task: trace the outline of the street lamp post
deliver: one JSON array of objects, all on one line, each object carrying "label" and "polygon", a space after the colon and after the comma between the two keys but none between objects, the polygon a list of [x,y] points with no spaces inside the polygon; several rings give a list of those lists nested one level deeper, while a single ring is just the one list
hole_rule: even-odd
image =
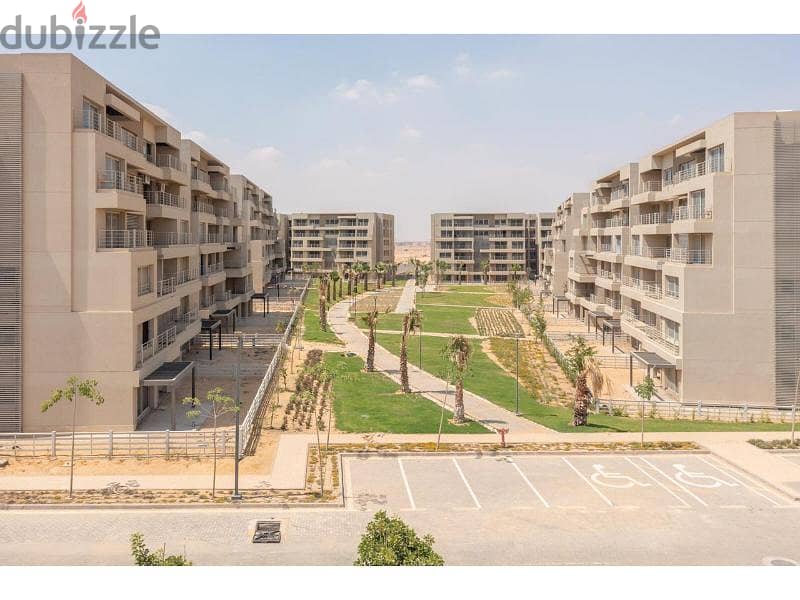
[{"label": "street lamp post", "polygon": [[515,335],[516,355],[516,371],[515,376],[516,382],[516,387],[515,391],[516,395],[516,415],[519,416],[520,415],[519,404],[519,335]]},{"label": "street lamp post", "polygon": [[243,346],[243,338],[241,332],[238,336],[237,351],[237,356],[235,368],[236,388],[235,435],[234,477],[234,491],[231,499],[235,501],[240,501],[242,497],[239,491],[239,468],[240,446],[240,419],[241,397],[241,354]]}]

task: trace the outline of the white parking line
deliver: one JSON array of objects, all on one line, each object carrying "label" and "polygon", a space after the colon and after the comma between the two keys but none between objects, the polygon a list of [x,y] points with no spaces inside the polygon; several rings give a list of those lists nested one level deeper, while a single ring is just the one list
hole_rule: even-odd
[{"label": "white parking line", "polygon": [[614,506],[613,502],[607,497],[588,479],[571,463],[564,457],[561,457],[564,462],[588,485],[610,506]]},{"label": "white parking line", "polygon": [[521,470],[516,463],[511,460],[509,461],[519,474],[527,485],[534,493],[539,499],[546,508],[550,508],[549,504],[542,495],[535,487]]},{"label": "white parking line", "polygon": [[639,459],[648,465],[653,469],[658,472],[664,477],[696,500],[702,505],[707,507],[708,505],[705,501],[700,498],[679,482],[674,479],[667,474],[645,458],[640,455]]},{"label": "white parking line", "polygon": [[474,502],[477,508],[480,509],[482,508],[476,496],[468,482],[455,457],[453,457],[452,460],[459,474]]},{"label": "white parking line", "polygon": [[402,461],[402,458],[397,457],[398,463],[407,494],[411,508],[411,510],[416,510],[416,506],[405,471]]},{"label": "white parking line", "polygon": [[681,497],[667,487],[660,481],[642,468],[633,461],[630,457],[625,457],[626,462],[627,461],[646,476],[656,483],[679,501],[686,507],[690,507],[692,506]]},{"label": "white parking line", "polygon": [[702,457],[698,457],[700,460],[718,471],[757,495],[762,497],[770,502],[775,506],[780,506],[780,503],[751,486],[738,479],[728,471],[723,469]]}]

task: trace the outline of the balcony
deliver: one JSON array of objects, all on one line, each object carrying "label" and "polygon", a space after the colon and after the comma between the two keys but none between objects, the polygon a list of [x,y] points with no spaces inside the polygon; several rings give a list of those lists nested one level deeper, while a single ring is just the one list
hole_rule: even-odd
[{"label": "balcony", "polygon": [[673,221],[694,220],[708,220],[712,218],[712,211],[698,206],[684,206],[672,211],[672,217]]},{"label": "balcony", "polygon": [[153,246],[153,236],[152,231],[131,229],[132,230],[99,230],[98,247],[101,249],[126,249],[147,248]]},{"label": "balcony", "polygon": [[176,288],[176,279],[173,277],[169,277],[158,281],[157,286],[157,297],[161,297],[173,294]]},{"label": "balcony", "polygon": [[201,276],[204,277],[218,273],[224,271],[224,265],[222,261],[217,263],[209,264],[201,267]]},{"label": "balcony", "polygon": [[186,171],[186,163],[182,162],[175,156],[168,154],[158,154],[156,158],[156,165],[160,167],[172,169],[185,173]]},{"label": "balcony", "polygon": [[621,282],[624,287],[641,291],[647,297],[655,299],[660,299],[662,296],[662,292],[661,287],[658,283],[625,276]]},{"label": "balcony", "polygon": [[669,338],[656,326],[642,321],[639,314],[630,309],[627,309],[623,312],[622,319],[636,329],[644,333],[646,337],[668,352],[676,356],[680,354],[680,347],[677,340]]},{"label": "balcony", "polygon": [[176,285],[179,286],[183,285],[192,281],[197,280],[198,276],[198,268],[193,268],[191,269],[185,269],[177,272],[174,277],[176,282]]},{"label": "balcony", "polygon": [[188,245],[194,243],[192,234],[187,232],[153,232],[153,245],[160,247],[178,245]]},{"label": "balcony", "polygon": [[218,244],[222,243],[222,235],[215,233],[201,233],[199,237],[199,244]]},{"label": "balcony", "polygon": [[206,185],[210,188],[211,186],[210,178],[209,174],[205,171],[196,167],[193,167],[192,172],[192,180]]},{"label": "balcony", "polygon": [[705,162],[699,162],[684,168],[680,169],[672,174],[672,177],[662,177],[662,189],[666,190],[679,184],[697,177],[705,175],[708,173],[718,172],[723,170],[723,166],[720,161],[713,161],[710,165]]},{"label": "balcony", "polygon": [[192,212],[205,213],[211,215],[215,215],[213,203],[201,200],[194,199],[192,203]]},{"label": "balcony", "polygon": [[154,357],[160,352],[168,347],[175,342],[177,333],[177,328],[173,326],[158,334],[155,338],[154,338],[140,345],[137,350],[137,368],[148,360]]},{"label": "balcony", "polygon": [[148,161],[153,162],[153,156],[145,153],[145,145],[136,134],[124,128],[116,122],[109,119],[106,115],[94,110],[83,110],[78,113],[76,127],[83,129],[89,129],[97,131],[105,135],[118,141],[128,148],[146,157]]},{"label": "balcony", "polygon": [[694,250],[683,248],[674,248],[667,249],[666,259],[670,262],[682,264],[699,264],[708,265],[712,264],[712,254],[711,250]]},{"label": "balcony", "polygon": [[146,191],[143,194],[148,205],[158,205],[184,209],[186,205],[185,200],[178,195],[163,191]]},{"label": "balcony", "polygon": [[114,190],[123,191],[139,195],[143,195],[143,180],[139,176],[119,171],[109,170],[104,171],[100,171],[98,179],[98,190]]}]

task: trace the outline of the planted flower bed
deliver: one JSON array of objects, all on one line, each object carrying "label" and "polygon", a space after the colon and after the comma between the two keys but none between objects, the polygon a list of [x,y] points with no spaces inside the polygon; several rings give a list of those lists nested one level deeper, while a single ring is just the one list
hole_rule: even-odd
[{"label": "planted flower bed", "polygon": [[481,335],[495,337],[506,336],[523,335],[524,333],[521,326],[510,310],[499,308],[477,308],[475,319],[478,330]]}]

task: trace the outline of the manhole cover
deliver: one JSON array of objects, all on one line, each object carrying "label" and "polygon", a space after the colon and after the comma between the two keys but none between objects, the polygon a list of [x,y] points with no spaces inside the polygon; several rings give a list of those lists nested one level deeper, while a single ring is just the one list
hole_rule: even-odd
[{"label": "manhole cover", "polygon": [[252,541],[254,543],[280,543],[281,540],[280,521],[257,521],[255,530]]},{"label": "manhole cover", "polygon": [[795,561],[787,558],[781,557],[766,557],[764,560],[764,564],[771,566],[796,566],[799,564]]}]

